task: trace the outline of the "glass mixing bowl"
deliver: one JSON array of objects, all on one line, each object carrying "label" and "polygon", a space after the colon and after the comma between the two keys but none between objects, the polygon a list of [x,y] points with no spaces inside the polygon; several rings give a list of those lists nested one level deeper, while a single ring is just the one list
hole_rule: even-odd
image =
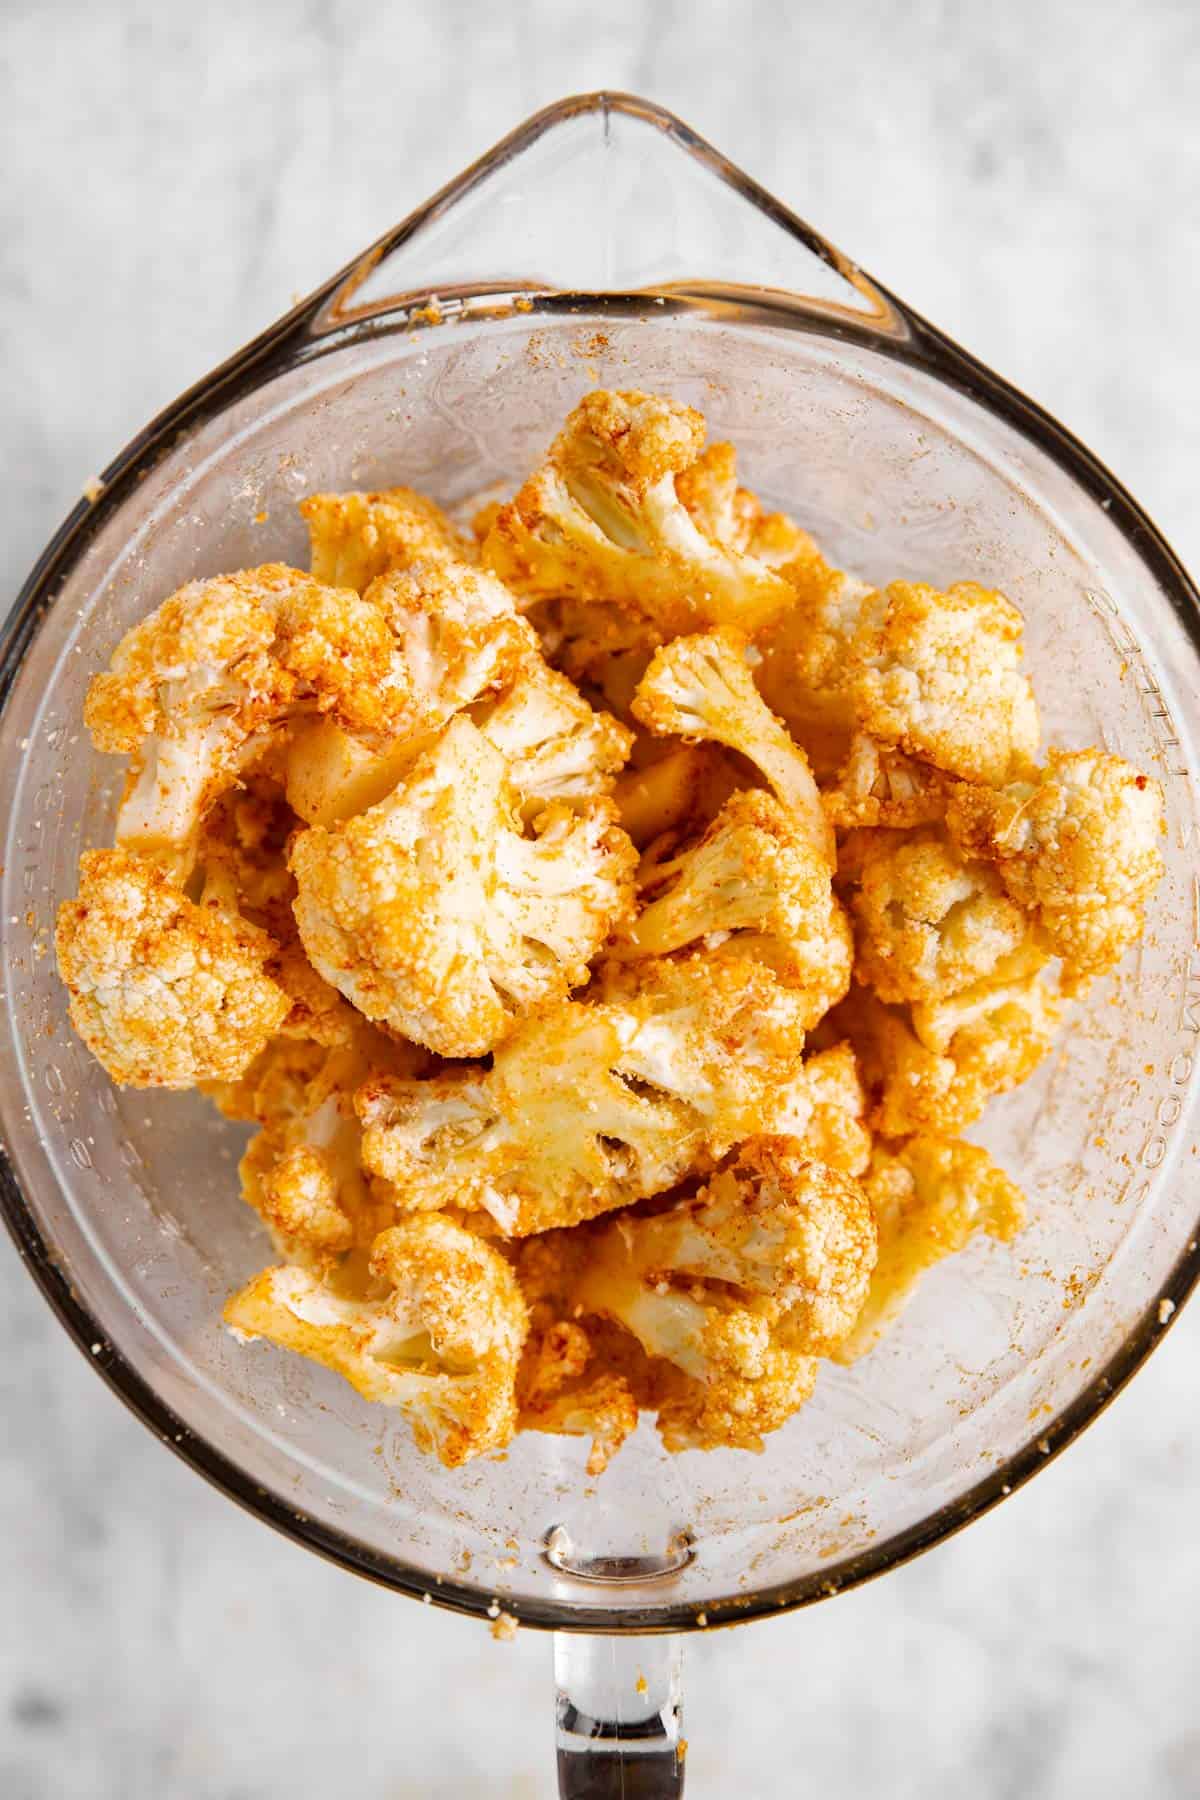
[{"label": "glass mixing bowl", "polygon": [[[1097,461],[1052,420],[951,344],[665,112],[626,97],[595,94],[543,112],[157,420],[109,467],[98,499],[77,507],[40,560],[5,629],[0,726],[6,986],[0,1048],[3,1205],[20,1253],[81,1349],[165,1443],[258,1516],[341,1564],[421,1600],[603,1641],[560,1640],[562,1791],[602,1792],[603,1767],[637,1769],[643,1792],[675,1791],[676,1672],[667,1643],[637,1645],[644,1696],[623,1634],[674,1633],[762,1617],[836,1593],[926,1548],[1011,1492],[1091,1420],[1152,1347],[1197,1275],[1196,1086],[1200,975],[1196,792],[1200,622],[1196,591],[1153,525]],[[1051,742],[1106,745],[1159,776],[1166,790],[1166,872],[1139,949],[1077,1007],[1060,1051],[1027,1086],[992,1107],[980,1136],[1029,1192],[1030,1224],[1013,1252],[982,1240],[928,1276],[898,1327],[864,1363],[823,1370],[814,1399],[762,1453],[666,1456],[645,1426],[598,1481],[586,1477],[582,1442],[528,1434],[500,1458],[451,1473],[415,1452],[406,1426],[322,1369],[264,1345],[239,1347],[219,1325],[223,1298],[265,1261],[263,1236],[235,1190],[240,1134],[197,1096],[116,1090],[71,1034],[50,943],[57,902],[74,891],[79,850],[109,839],[120,772],[91,750],[80,720],[85,687],[124,629],[187,578],[306,553],[296,499],[314,489],[411,483],[450,504],[515,481],[584,390],[599,384],[662,390],[702,408],[715,435],[736,441],[746,481],[812,529],[834,558],[869,578],[975,579],[1008,592],[1028,620],[1028,658]],[[580,1761],[590,1740],[611,1755]]]}]

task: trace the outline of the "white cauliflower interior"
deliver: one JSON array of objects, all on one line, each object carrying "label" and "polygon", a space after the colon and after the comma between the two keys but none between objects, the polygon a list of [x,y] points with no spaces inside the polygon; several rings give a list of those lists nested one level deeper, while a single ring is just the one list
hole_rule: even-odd
[{"label": "white cauliflower interior", "polygon": [[391,1184],[400,1204],[416,1207],[468,1206],[486,1209],[507,1236],[565,1226],[666,1190],[705,1156],[719,1155],[749,1132],[766,1096],[794,1067],[803,1044],[802,1005],[766,968],[702,954],[679,962],[651,961],[613,999],[562,1003],[527,1020],[496,1052],[490,1071],[455,1073],[424,1081],[372,1080],[359,1092],[364,1164]]},{"label": "white cauliflower interior", "polygon": [[468,718],[459,715],[384,801],[330,829],[312,828],[294,839],[289,857],[298,888],[294,909],[301,939],[315,969],[364,1014],[446,1056],[476,1056],[495,1048],[520,1015],[588,980],[589,962],[629,905],[634,855],[608,804],[547,806],[526,833],[504,757]]}]

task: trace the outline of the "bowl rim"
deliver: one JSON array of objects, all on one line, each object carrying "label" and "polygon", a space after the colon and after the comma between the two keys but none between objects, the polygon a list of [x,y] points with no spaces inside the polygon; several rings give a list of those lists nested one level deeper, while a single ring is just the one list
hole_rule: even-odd
[{"label": "bowl rim", "polygon": [[[430,300],[428,292],[391,296],[377,312],[356,308],[350,323],[338,307],[381,260],[547,133],[585,114],[624,116],[660,131],[868,297],[872,309],[859,319],[837,307],[836,335],[860,340],[964,393],[1036,445],[1101,505],[1156,581],[1200,654],[1200,594],[1160,531],[1101,461],[1051,415],[968,353],[859,268],[673,114],[635,96],[601,91],[567,98],[534,114],[366,251],[162,411],[106,466],[98,499],[77,502],[38,558],[0,631],[0,714],[6,707],[21,665],[60,584],[105,518],[180,436],[304,356],[320,355],[354,341],[368,316],[373,330],[411,328],[410,307]],[[849,1590],[912,1559],[981,1517],[1055,1459],[1108,1405],[1165,1335],[1200,1277],[1199,1230],[1127,1338],[1075,1398],[1002,1465],[957,1498],[883,1542],[797,1579],[704,1601],[639,1603],[623,1611],[583,1602],[521,1597],[426,1572],[367,1546],[261,1485],[174,1412],[106,1335],[46,1243],[6,1146],[0,1156],[0,1214],[22,1262],[67,1333],[110,1388],[164,1445],[229,1498],[288,1538],[379,1585],[475,1618],[493,1617],[498,1597],[521,1625],[544,1630],[643,1634],[708,1629],[774,1616]],[[728,312],[735,301],[744,320],[830,332],[831,307],[776,290],[696,284],[591,295],[528,284],[541,313],[604,304],[637,308],[664,296],[674,308]],[[483,299],[495,311],[496,283],[456,289],[457,303]]]}]

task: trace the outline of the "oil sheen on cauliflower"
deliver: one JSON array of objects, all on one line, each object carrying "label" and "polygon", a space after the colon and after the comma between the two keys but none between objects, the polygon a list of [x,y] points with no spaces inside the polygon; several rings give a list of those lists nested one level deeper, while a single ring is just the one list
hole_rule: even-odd
[{"label": "oil sheen on cauliflower", "polygon": [[427,1215],[390,1228],[376,1238],[370,1254],[370,1283],[364,1297],[348,1297],[310,1271],[289,1265],[266,1269],[226,1304],[225,1323],[244,1338],[262,1337],[324,1365],[346,1378],[365,1399],[404,1410],[419,1444],[451,1467],[508,1445],[516,1426],[515,1378],[529,1322],[516,1279],[502,1256],[468,1231],[446,1219]]},{"label": "oil sheen on cauliflower", "polygon": [[[645,614],[669,634],[710,623],[727,623],[753,629],[791,605],[792,592],[771,561],[764,559],[735,497],[730,506],[713,499],[718,473],[705,467],[691,481],[692,509],[687,504],[689,472],[695,471],[706,431],[702,417],[690,408],[646,393],[600,391],[588,394],[570,416],[544,462],[495,518],[483,544],[483,558],[514,590],[530,598],[561,595],[612,602]],[[773,537],[769,528],[758,535],[772,555]]]},{"label": "oil sheen on cauliflower", "polygon": [[767,1096],[793,1072],[803,1045],[802,1002],[759,964],[700,954],[677,961],[648,961],[608,1000],[549,1007],[523,1023],[497,1051],[490,1071],[453,1073],[418,1082],[373,1079],[358,1093],[365,1165],[391,1183],[403,1207],[483,1207],[506,1235],[517,1236],[571,1224],[668,1189],[704,1157],[718,1156],[753,1130]]},{"label": "oil sheen on cauliflower", "polygon": [[290,859],[298,890],[294,910],[304,947],[316,970],[369,1019],[380,1021],[444,1056],[480,1056],[498,1045],[519,1016],[588,979],[589,963],[630,903],[635,852],[614,821],[611,803],[597,802],[578,810],[560,801],[545,808],[526,835],[504,758],[468,718],[459,715],[386,800],[331,829],[312,828],[294,839]]},{"label": "oil sheen on cauliflower", "polygon": [[56,937],[57,965],[69,992],[72,1024],[89,1049],[117,1083],[145,1087],[187,1088],[202,1080],[232,1080],[256,1057],[287,1016],[289,999],[264,971],[273,946],[267,935],[235,914],[192,903],[159,867],[122,849],[86,851],[81,859],[79,895],[60,906]]}]

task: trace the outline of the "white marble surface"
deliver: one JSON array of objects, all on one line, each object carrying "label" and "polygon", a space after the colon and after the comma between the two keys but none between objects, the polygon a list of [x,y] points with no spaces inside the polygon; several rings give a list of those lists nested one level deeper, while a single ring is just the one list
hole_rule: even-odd
[{"label": "white marble surface", "polygon": [[[1063,416],[1142,497],[1193,568],[1200,564],[1196,479],[1200,437],[1200,133],[1195,114],[1200,17],[1190,0],[993,7],[849,1],[837,7],[515,0],[509,5],[163,4],[9,0],[0,11],[0,328],[4,593],[10,594],[85,480],[157,408],[531,109],[563,93],[604,84],[641,91],[675,108],[910,300]],[[155,1444],[84,1367],[11,1257],[0,1258],[4,1454],[0,1463],[0,1788],[5,1800],[275,1800],[350,1790],[366,1800],[550,1795],[548,1643],[530,1634],[497,1647],[481,1627],[414,1607],[304,1555],[231,1506]],[[995,1515],[903,1572],[812,1612],[693,1644],[688,1677],[693,1797],[970,1795],[977,1800],[1200,1796],[1200,1437],[1195,1423],[1200,1311],[1190,1311],[1130,1389],[1071,1452]]]}]

